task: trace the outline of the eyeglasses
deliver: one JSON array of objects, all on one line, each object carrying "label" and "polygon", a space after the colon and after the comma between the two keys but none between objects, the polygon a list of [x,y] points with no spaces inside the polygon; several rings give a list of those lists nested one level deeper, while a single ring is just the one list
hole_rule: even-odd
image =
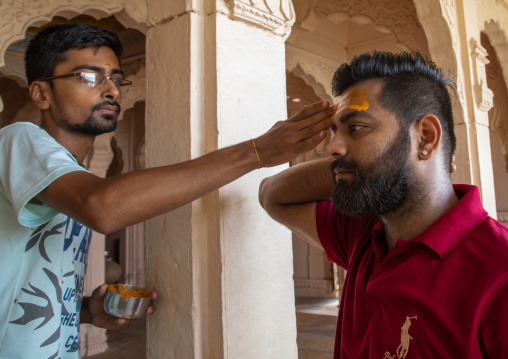
[{"label": "eyeglasses", "polygon": [[79,76],[81,77],[82,84],[92,88],[101,87],[105,84],[107,79],[111,80],[117,88],[124,86],[128,86],[133,85],[131,81],[116,77],[109,77],[105,76],[95,73],[81,72],[77,72],[79,73],[74,73],[62,75],[40,79],[37,81],[47,81],[55,79],[66,78],[74,77]]}]

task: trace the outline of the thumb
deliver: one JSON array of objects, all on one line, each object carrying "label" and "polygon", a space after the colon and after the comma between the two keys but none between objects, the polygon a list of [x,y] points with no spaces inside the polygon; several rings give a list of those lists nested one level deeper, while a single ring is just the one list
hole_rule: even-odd
[{"label": "thumb", "polygon": [[98,298],[96,297],[102,298],[100,297],[105,297],[107,291],[108,285],[109,284],[102,284],[93,291],[92,296],[93,297]]}]

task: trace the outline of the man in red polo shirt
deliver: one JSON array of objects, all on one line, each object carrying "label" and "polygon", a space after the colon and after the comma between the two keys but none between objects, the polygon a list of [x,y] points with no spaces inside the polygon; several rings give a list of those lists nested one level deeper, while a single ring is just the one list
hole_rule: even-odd
[{"label": "man in red polo shirt", "polygon": [[346,269],[347,275],[340,304],[334,358],[376,358],[380,359],[425,358],[508,358],[508,228],[489,216],[482,206],[478,189],[469,185],[452,185],[450,173],[456,143],[453,126],[452,106],[448,89],[454,83],[421,54],[373,52],[359,55],[336,71],[331,85],[339,104],[332,128],[333,136],[326,149],[327,157],[295,166],[263,181],[260,187],[260,202],[269,214],[311,244],[324,250],[329,260]]}]

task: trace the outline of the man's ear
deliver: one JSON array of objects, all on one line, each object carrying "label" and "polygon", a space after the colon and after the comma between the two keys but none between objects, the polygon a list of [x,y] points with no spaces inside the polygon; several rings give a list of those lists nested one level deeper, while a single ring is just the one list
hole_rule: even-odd
[{"label": "man's ear", "polygon": [[51,98],[51,94],[49,86],[50,85],[46,82],[35,81],[30,84],[29,89],[29,95],[34,104],[41,110],[46,110],[50,107],[49,99]]},{"label": "man's ear", "polygon": [[418,154],[419,158],[423,160],[427,160],[431,158],[436,152],[440,144],[442,133],[442,128],[439,119],[435,115],[431,114],[424,114],[419,120],[416,124],[416,128],[418,139],[419,146],[418,149]]}]

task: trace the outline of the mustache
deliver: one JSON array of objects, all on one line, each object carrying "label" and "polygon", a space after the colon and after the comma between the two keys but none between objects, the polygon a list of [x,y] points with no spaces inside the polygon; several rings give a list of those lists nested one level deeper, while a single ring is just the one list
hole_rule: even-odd
[{"label": "mustache", "polygon": [[92,107],[92,112],[93,112],[102,108],[103,107],[108,106],[112,106],[116,107],[117,111],[116,110],[117,114],[121,111],[121,107],[119,103],[116,101],[108,101],[108,100],[101,103],[97,104]]},{"label": "mustache", "polygon": [[334,170],[337,169],[342,169],[355,172],[356,170],[357,172],[357,168],[353,163],[349,162],[348,162],[344,159],[338,159],[331,163],[330,168],[331,172],[334,173]]}]

